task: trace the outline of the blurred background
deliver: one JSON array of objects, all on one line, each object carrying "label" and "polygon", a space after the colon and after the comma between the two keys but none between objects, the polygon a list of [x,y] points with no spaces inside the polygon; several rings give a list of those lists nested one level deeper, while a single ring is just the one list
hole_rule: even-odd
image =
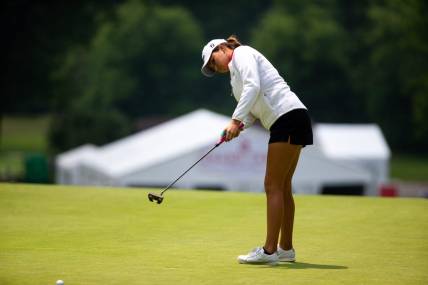
[{"label": "blurred background", "polygon": [[0,114],[0,180],[45,183],[53,182],[54,172],[53,161],[57,154],[88,143],[100,146],[199,108],[204,108],[230,116],[236,103],[230,95],[229,75],[206,79],[200,73],[202,47],[211,38],[226,38],[233,33],[243,42],[258,49],[274,64],[294,91],[309,109],[314,123],[374,123],[379,125],[392,152],[390,172],[393,181],[405,187],[427,188],[428,182],[428,28],[428,2],[423,0],[352,0],[348,1],[330,0],[309,1],[305,0],[276,1],[272,0],[206,1],[136,0],[35,1],[5,0],[1,5],[4,71],[2,76]]}]

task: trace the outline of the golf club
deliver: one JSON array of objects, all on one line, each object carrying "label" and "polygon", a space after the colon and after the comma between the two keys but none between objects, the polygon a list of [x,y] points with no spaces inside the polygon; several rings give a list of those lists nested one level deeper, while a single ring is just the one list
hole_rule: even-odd
[{"label": "golf club", "polygon": [[[156,204],[161,204],[164,198],[163,195],[167,190],[171,188],[172,184],[173,185],[189,171],[203,159],[216,148],[222,144],[225,140],[226,139],[225,132],[223,132],[222,136],[218,142],[205,154],[182,174],[175,180],[169,184],[166,188],[162,190],[159,194],[151,193],[148,194],[148,198],[150,202],[156,201],[158,203]],[[242,130],[244,129],[244,125],[242,122],[239,127],[241,131]]]}]

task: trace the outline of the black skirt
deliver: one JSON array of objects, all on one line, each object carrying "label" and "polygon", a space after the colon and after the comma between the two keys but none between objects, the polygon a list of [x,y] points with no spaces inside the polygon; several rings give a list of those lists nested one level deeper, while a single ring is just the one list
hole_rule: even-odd
[{"label": "black skirt", "polygon": [[269,143],[282,142],[288,142],[291,144],[304,146],[313,144],[313,136],[311,122],[307,109],[295,109],[284,114],[276,120],[270,129],[270,136]]}]

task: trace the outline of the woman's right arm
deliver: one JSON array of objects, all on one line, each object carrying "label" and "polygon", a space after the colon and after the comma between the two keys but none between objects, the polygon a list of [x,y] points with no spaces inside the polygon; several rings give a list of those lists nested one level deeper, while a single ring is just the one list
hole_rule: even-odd
[{"label": "woman's right arm", "polygon": [[238,48],[234,53],[233,60],[236,68],[239,73],[242,80],[243,87],[241,95],[236,108],[231,118],[238,120],[242,122],[249,114],[256,101],[260,91],[260,81],[258,67],[257,62],[253,54],[247,49],[242,49]]}]

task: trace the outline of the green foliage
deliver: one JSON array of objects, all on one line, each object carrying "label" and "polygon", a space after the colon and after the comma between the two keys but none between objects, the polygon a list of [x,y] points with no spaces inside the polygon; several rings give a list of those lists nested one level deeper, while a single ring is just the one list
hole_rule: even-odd
[{"label": "green foliage", "polygon": [[47,154],[48,150],[47,134],[51,119],[49,116],[32,116],[28,117],[6,116],[0,121],[0,128],[2,131],[0,145],[0,179],[11,181],[22,181],[25,173],[25,160],[27,155],[37,154]]},{"label": "green foliage", "polygon": [[164,113],[174,112],[174,103],[167,104],[173,93],[177,100],[186,100],[187,94],[192,93],[192,82],[199,76],[198,67],[192,59],[200,52],[201,32],[195,22],[183,8],[167,8],[155,6],[145,6],[138,1],[130,1],[119,7],[116,17],[115,22],[107,22],[101,25],[88,50],[87,75],[88,87],[84,92],[82,99],[84,105],[93,103],[104,106],[109,106],[113,105],[132,118],[157,113],[160,109]]},{"label": "green foliage", "polygon": [[[260,23],[253,31],[253,45],[259,49],[274,63],[291,87],[302,99],[309,108],[313,117],[318,121],[351,121],[361,117],[358,99],[352,98],[354,94],[350,88],[349,61],[347,57],[349,50],[348,38],[345,31],[334,17],[334,13],[327,7],[311,2],[303,6],[297,2],[292,5],[282,5],[280,1],[279,7],[274,7],[264,15]],[[336,108],[338,103],[341,108]]]},{"label": "green foliage", "polygon": [[64,1],[25,1],[8,0],[2,1],[1,10],[1,24],[4,28],[2,33],[3,39],[3,64],[5,70],[2,74],[0,114],[45,114],[51,111],[51,102],[54,98],[53,85],[49,74],[62,62],[62,58],[69,48],[77,43],[85,43],[89,42],[97,25],[95,18],[104,15],[109,15],[120,0],[86,0]]},{"label": "green foliage", "polygon": [[51,147],[51,151],[55,153],[73,148],[86,143],[91,143],[101,145],[118,139],[130,133],[130,125],[128,119],[118,111],[105,109],[86,109],[76,109],[68,110],[63,113],[56,115],[52,123],[49,134],[49,142]]},{"label": "green foliage", "polygon": [[391,159],[390,169],[391,169],[390,174],[392,178],[396,180],[409,181],[424,182],[428,182],[428,156],[424,155],[408,154],[398,154],[394,153]]},{"label": "green foliage", "polygon": [[[400,0],[363,2],[353,1],[343,3],[334,0],[316,1],[296,1],[275,1],[275,6],[264,15],[260,23],[253,31],[253,44],[266,54],[278,68],[296,92],[310,109],[315,121],[349,122],[375,122],[380,124],[386,135],[388,141],[394,149],[400,149],[408,152],[425,151],[428,138],[428,45],[426,34],[428,5],[424,1],[416,0],[404,2]],[[349,13],[349,9],[355,9],[355,13]],[[348,19],[347,14],[353,15]]]},{"label": "green foliage", "polygon": [[[147,6],[138,1],[129,1],[119,6],[114,20],[103,21],[88,47],[76,47],[70,50],[63,65],[54,76],[58,83],[59,90],[63,96],[58,99],[58,114],[51,132],[51,144],[55,149],[62,150],[87,142],[101,144],[129,133],[131,120],[139,117],[161,113],[166,114],[173,114],[179,111],[188,111],[196,107],[188,94],[199,93],[192,82],[200,77],[199,64],[193,58],[200,53],[201,39],[201,32],[197,24],[186,10],[176,7]],[[178,109],[175,100],[186,106],[187,110]]]},{"label": "green foliage", "polygon": [[[214,2],[161,0],[157,1],[129,0],[97,0],[75,1],[71,4],[17,1],[7,0],[2,10],[2,25],[11,28],[6,30],[6,72],[3,80],[1,112],[7,114],[45,112],[55,113],[51,138],[58,136],[52,144],[58,151],[61,131],[65,137],[73,137],[65,132],[80,132],[69,124],[68,129],[59,125],[67,116],[76,117],[94,110],[107,114],[111,112],[129,125],[137,118],[151,115],[174,116],[201,107],[228,114],[232,113],[235,102],[231,96],[228,75],[207,79],[199,73],[201,48],[207,40],[236,33],[244,44],[253,45],[266,55],[279,70],[291,87],[309,108],[314,121],[343,122],[372,122],[379,123],[393,149],[408,152],[427,151],[428,131],[428,38],[426,34],[428,6],[425,0],[356,1],[318,0],[218,1]],[[62,147],[83,143],[83,137],[70,143],[62,143]],[[106,141],[88,136],[85,142]],[[94,129],[107,129],[89,122]],[[98,132],[87,128],[88,135]]]},{"label": "green foliage", "polygon": [[371,117],[382,125],[390,142],[394,146],[403,150],[418,149],[425,149],[428,138],[428,82],[428,40],[426,34],[428,6],[424,1],[414,0],[405,2],[395,0],[372,4],[368,12],[371,28],[366,32],[365,43],[370,51],[367,62],[362,70],[364,90],[367,94],[366,101]]},{"label": "green foliage", "polygon": [[46,137],[51,120],[50,116],[31,116],[27,117],[7,116],[2,119],[0,123],[0,127],[2,131],[0,146],[0,151],[13,151],[40,152],[46,152],[48,148]]}]

